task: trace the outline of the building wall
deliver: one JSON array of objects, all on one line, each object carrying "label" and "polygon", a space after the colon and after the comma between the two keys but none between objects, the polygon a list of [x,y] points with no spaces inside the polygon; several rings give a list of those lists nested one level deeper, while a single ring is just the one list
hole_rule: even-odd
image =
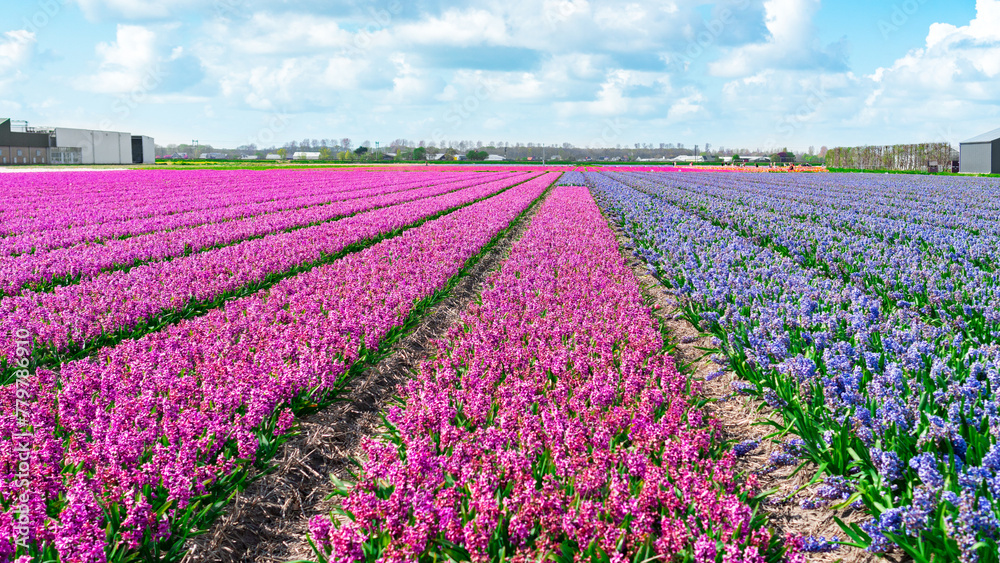
[{"label": "building wall", "polygon": [[993,170],[993,145],[1000,145],[1000,143],[964,143],[960,145],[960,171],[964,173],[991,173]]},{"label": "building wall", "polygon": [[147,136],[142,136],[142,144],[143,164],[151,164],[155,163],[155,147],[154,138]]},{"label": "building wall", "polygon": [[57,147],[76,147],[81,149],[82,153],[82,164],[88,165],[95,164],[95,158],[93,132],[89,130],[62,128],[56,128],[55,133]]},{"label": "building wall", "polygon": [[[97,131],[93,131],[94,161],[95,164],[121,164],[121,157],[120,134],[116,132]],[[131,163],[131,157],[127,162]]]},{"label": "building wall", "polygon": [[48,164],[49,159],[48,148],[34,147],[30,147],[28,151],[28,164]]},{"label": "building wall", "polygon": [[991,173],[1000,174],[1000,140],[992,142],[992,160]]},{"label": "building wall", "polygon": [[31,159],[32,149],[28,147],[18,146],[9,147],[11,157],[10,164],[31,164]]},{"label": "building wall", "polygon": [[47,133],[30,133],[11,131],[11,124],[9,119],[0,120],[0,146],[15,146],[26,147],[47,148],[49,145],[49,137]]},{"label": "building wall", "polygon": [[49,160],[50,164],[82,164],[82,150],[78,147],[54,147],[49,149]]},{"label": "building wall", "polygon": [[118,137],[119,152],[118,155],[118,163],[123,164],[132,164],[132,145],[131,140],[132,136],[131,133],[117,133]]},{"label": "building wall", "polygon": [[[55,128],[54,133],[55,141],[52,145],[49,133],[23,133],[10,131],[10,120],[0,120],[0,165],[25,164],[77,163],[82,164],[132,164],[132,134],[125,132],[112,132],[67,128]],[[142,136],[142,155],[144,163],[155,163],[155,145],[152,137]],[[74,151],[56,150],[58,149],[75,149]]]},{"label": "building wall", "polygon": [[78,129],[56,128],[56,147],[81,147],[83,164],[131,164],[132,160],[131,141],[131,133],[96,131]]}]

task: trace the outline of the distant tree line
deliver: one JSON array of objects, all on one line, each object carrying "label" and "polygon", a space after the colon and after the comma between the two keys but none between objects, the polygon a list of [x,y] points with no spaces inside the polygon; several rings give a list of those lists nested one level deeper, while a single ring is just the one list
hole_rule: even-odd
[{"label": "distant tree line", "polygon": [[[612,147],[579,147],[570,143],[552,144],[488,141],[457,140],[419,141],[400,138],[387,143],[376,143],[366,140],[357,145],[349,138],[335,139],[307,139],[291,141],[282,145],[262,146],[248,144],[233,148],[218,148],[208,144],[174,144],[157,147],[157,157],[162,158],[171,156],[194,159],[204,155],[221,158],[238,159],[247,157],[263,159],[269,154],[277,154],[281,159],[290,158],[297,152],[318,152],[321,160],[356,161],[399,161],[450,160],[461,157],[471,160],[485,160],[491,155],[497,155],[511,161],[578,161],[610,161],[633,162],[641,160],[667,160],[685,156],[701,155],[709,162],[737,154],[743,156],[772,156],[773,150],[740,148],[713,147],[707,142],[700,150],[698,146],[689,147],[682,143],[647,143],[619,144]],[[825,146],[816,157],[811,146],[809,152],[801,154],[785,153],[777,162],[803,161],[821,163]]]},{"label": "distant tree line", "polygon": [[919,144],[878,146],[838,147],[829,150],[826,155],[826,163],[828,167],[837,168],[904,171],[926,170],[929,163],[935,161],[943,168],[949,166],[952,160],[958,158],[950,143],[921,143]]}]

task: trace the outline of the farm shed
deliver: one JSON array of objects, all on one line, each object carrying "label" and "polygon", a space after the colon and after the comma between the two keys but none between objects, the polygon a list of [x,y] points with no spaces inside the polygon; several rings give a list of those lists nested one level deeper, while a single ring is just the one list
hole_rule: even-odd
[{"label": "farm shed", "polygon": [[55,142],[54,147],[79,148],[82,158],[82,164],[117,164],[132,163],[132,142],[130,133],[123,133],[58,127],[54,132]]},{"label": "farm shed", "polygon": [[960,143],[960,173],[989,173],[1000,174],[1000,128]]},{"label": "farm shed", "polygon": [[116,164],[151,163],[155,161],[155,147],[153,139],[147,136],[134,136],[129,133],[89,130],[69,128],[28,127],[26,122],[21,122],[23,131],[12,130],[12,120],[0,118],[0,165],[9,164]]}]

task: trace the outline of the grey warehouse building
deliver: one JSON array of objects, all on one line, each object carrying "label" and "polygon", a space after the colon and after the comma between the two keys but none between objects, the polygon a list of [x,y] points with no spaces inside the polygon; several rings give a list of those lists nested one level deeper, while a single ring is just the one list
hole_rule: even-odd
[{"label": "grey warehouse building", "polygon": [[155,146],[153,138],[129,133],[65,128],[30,128],[25,124],[22,131],[13,131],[11,119],[0,119],[0,165],[63,164],[147,164],[155,163]]},{"label": "grey warehouse building", "polygon": [[1000,128],[960,143],[960,173],[989,173],[1000,174]]}]

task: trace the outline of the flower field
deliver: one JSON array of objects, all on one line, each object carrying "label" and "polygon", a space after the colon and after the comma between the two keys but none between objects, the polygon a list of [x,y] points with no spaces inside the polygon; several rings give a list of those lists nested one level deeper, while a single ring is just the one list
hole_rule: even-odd
[{"label": "flower field", "polygon": [[764,562],[781,556],[745,501],[751,491],[735,480],[731,454],[717,461],[706,455],[713,433],[691,404],[690,381],[677,371],[630,269],[619,253],[617,242],[585,187],[558,187],[541,208],[501,269],[488,279],[480,300],[471,306],[440,347],[440,357],[427,361],[403,391],[404,403],[387,414],[388,439],[369,443],[363,477],[342,504],[351,522],[336,527],[328,517],[318,517],[310,524],[320,555],[333,561],[412,560],[535,561],[557,556],[562,560],[637,561],[657,559]]},{"label": "flower field", "polygon": [[[269,463],[297,437],[307,417],[352,397],[355,379],[385,360],[468,277],[476,290],[457,305],[385,403],[376,403],[380,431],[359,437],[349,478],[332,480],[333,504],[303,515],[303,545],[319,561],[800,563],[834,550],[848,562],[884,553],[917,561],[1000,562],[1000,402],[1000,272],[1000,184],[986,178],[670,171],[641,168],[448,167],[72,172],[0,175],[0,563],[188,562],[193,538],[213,529],[240,491],[274,469]],[[710,406],[716,401],[745,401],[779,446],[767,463],[816,473],[810,484],[789,496],[801,511],[824,511],[838,518],[839,540],[787,532],[769,516],[769,493],[744,461],[762,442],[734,435],[734,424]],[[667,321],[689,327],[715,349],[698,348],[699,362],[716,364],[706,383],[676,352],[694,340],[672,334]],[[736,376],[726,396],[711,396],[712,381],[724,373]],[[649,281],[669,294],[672,310],[656,304]]]},{"label": "flower field", "polygon": [[[0,518],[0,553],[6,561],[22,555],[34,560],[89,561],[169,560],[182,554],[184,535],[220,509],[258,455],[272,453],[288,430],[296,411],[307,410],[336,395],[356,361],[370,355],[424,302],[434,297],[459,270],[545,191],[557,175],[525,174],[471,175],[395,207],[372,195],[378,212],[280,234],[269,247],[257,247],[258,257],[241,262],[210,257],[233,246],[149,265],[164,270],[157,276],[139,276],[119,286],[98,276],[43,295],[67,294],[62,303],[67,324],[57,325],[37,310],[4,327],[12,335],[7,359],[15,380],[0,388],[3,434],[17,438],[3,442],[1,453],[3,514]],[[164,302],[169,308],[172,296],[214,298],[213,307],[102,348],[76,361],[36,357],[37,369],[28,370],[22,334],[33,334],[35,350],[57,349],[65,340],[44,338],[91,326],[97,335],[131,326],[139,293],[150,300],[144,312]],[[103,305],[91,305],[95,317],[82,317],[79,312],[101,295],[111,296]],[[271,279],[265,288],[232,293],[235,288],[254,288],[253,282]],[[421,179],[432,186],[453,179],[432,175]],[[354,244],[358,250],[335,259],[337,251]],[[110,277],[134,276],[138,269],[111,273]],[[203,259],[197,266],[183,266],[186,260]],[[114,286],[133,293],[111,294]],[[172,267],[183,273],[166,279]],[[62,332],[43,332],[55,324]],[[275,281],[274,272],[288,274]]]}]

